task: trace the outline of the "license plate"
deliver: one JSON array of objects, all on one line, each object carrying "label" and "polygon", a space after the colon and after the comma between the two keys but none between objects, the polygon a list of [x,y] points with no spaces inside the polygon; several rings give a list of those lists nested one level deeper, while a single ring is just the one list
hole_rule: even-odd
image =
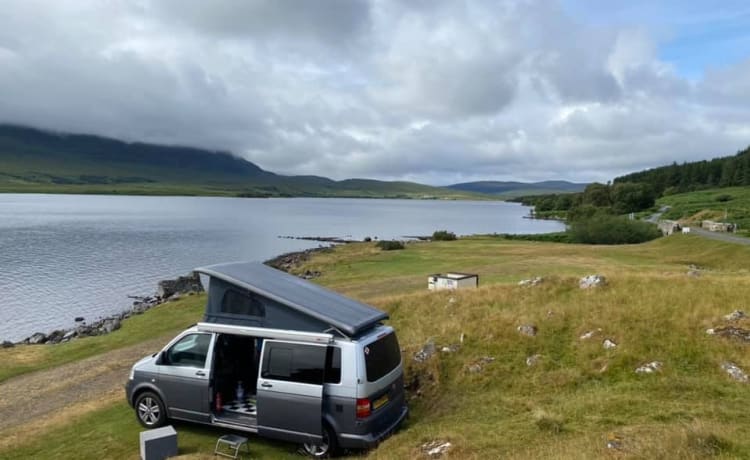
[{"label": "license plate", "polygon": [[376,410],[383,406],[387,404],[389,400],[387,395],[386,395],[376,400],[372,405],[374,410]]}]

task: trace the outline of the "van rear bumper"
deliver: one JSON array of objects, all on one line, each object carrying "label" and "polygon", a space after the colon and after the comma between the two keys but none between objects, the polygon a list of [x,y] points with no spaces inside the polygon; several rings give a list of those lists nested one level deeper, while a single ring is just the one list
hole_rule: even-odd
[{"label": "van rear bumper", "polygon": [[404,405],[397,419],[388,427],[379,433],[369,433],[364,435],[340,433],[338,436],[340,446],[344,448],[363,449],[367,449],[375,447],[382,440],[394,432],[408,415],[408,407]]}]

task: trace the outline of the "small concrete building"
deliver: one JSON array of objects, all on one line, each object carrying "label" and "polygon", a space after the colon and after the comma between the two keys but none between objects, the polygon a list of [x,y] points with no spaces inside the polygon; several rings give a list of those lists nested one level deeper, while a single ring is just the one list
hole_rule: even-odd
[{"label": "small concrete building", "polygon": [[704,229],[715,232],[735,232],[736,228],[735,224],[723,222],[718,222],[705,220],[701,222],[701,227]]},{"label": "small concrete building", "polygon": [[677,221],[667,220],[660,220],[657,225],[659,229],[666,236],[672,235],[673,233],[681,231],[681,227]]},{"label": "small concrete building", "polygon": [[447,289],[451,290],[469,288],[477,288],[479,283],[479,275],[473,274],[452,272],[444,274],[433,274],[428,277],[428,290],[443,290]]}]

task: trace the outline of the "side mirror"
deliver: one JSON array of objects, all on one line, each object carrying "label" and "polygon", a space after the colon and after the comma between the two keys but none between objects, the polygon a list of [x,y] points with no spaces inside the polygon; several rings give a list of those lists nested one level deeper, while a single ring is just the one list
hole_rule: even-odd
[{"label": "side mirror", "polygon": [[162,365],[167,364],[167,360],[166,353],[165,351],[162,351],[158,353],[158,356],[156,362],[157,365]]}]

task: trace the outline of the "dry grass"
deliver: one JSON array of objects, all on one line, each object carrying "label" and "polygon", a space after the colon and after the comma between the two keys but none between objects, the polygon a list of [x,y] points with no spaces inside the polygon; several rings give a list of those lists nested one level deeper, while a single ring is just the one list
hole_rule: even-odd
[{"label": "dry grass", "polygon": [[[592,458],[750,458],[750,427],[745,416],[750,386],[732,381],[719,365],[727,359],[750,371],[749,344],[707,335],[704,329],[727,323],[722,316],[736,309],[749,310],[750,288],[747,267],[750,248],[681,235],[641,245],[622,247],[583,246],[505,241],[489,237],[441,243],[414,243],[402,251],[381,252],[366,244],[344,246],[331,253],[316,255],[303,269],[323,271],[318,282],[387,310],[398,332],[404,355],[412,416],[404,428],[366,456],[374,458],[422,458],[421,445],[434,439],[452,442],[447,458],[587,459]],[[137,432],[130,410],[121,403],[110,410],[95,412],[69,429]],[[447,270],[479,272],[482,287],[471,291],[427,292],[426,275]],[[62,443],[56,454],[74,453],[85,441],[66,441],[66,430],[52,429],[36,442],[16,450],[11,458],[42,452],[44,442]],[[189,458],[205,458],[217,433],[186,427],[181,431]],[[253,445],[261,459],[294,455],[287,446],[256,439]],[[460,344],[456,352],[440,352],[424,363],[416,363],[411,357],[431,338],[440,348]],[[578,277],[597,272],[609,278],[609,286],[590,290],[578,289]],[[137,445],[128,446],[122,436],[112,437],[111,453],[134,453]],[[663,370],[653,374],[635,374],[635,367],[656,360],[663,362]],[[518,287],[517,280],[541,275],[545,281],[537,287]],[[524,323],[537,325],[539,335],[527,338],[515,329]],[[699,278],[686,276],[690,263],[705,268]],[[601,344],[606,337],[618,345],[607,351]],[[533,366],[527,366],[526,358],[537,354],[542,356]],[[750,329],[750,320],[741,320],[736,325]],[[578,337],[589,331],[597,332],[585,341]],[[0,448],[0,458],[9,452]]]}]

